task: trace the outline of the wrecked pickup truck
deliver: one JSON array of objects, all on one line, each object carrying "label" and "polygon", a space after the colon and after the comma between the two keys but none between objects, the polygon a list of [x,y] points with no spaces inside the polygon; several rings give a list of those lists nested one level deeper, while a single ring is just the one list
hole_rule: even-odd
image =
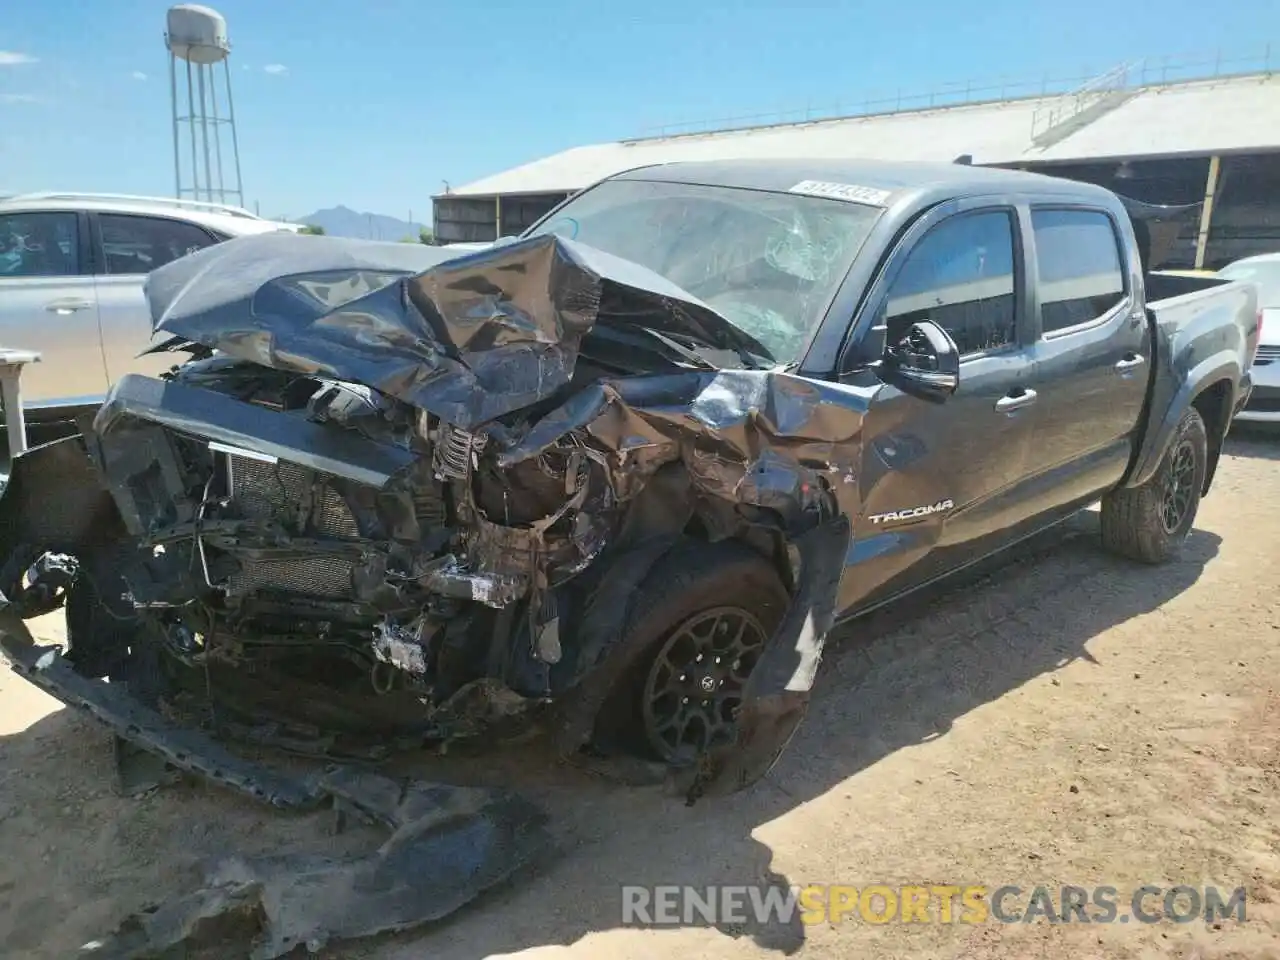
[{"label": "wrecked pickup truck", "polygon": [[[0,505],[0,591],[24,618],[66,605],[68,649],[36,661],[9,637],[4,647],[32,680],[82,706],[100,677],[144,707],[219,733],[330,756],[382,756],[395,746],[499,738],[549,728],[564,756],[644,758],[696,795],[739,789],[767,773],[803,719],[829,627],[1002,549],[1100,499],[1103,544],[1140,562],[1174,557],[1210,484],[1230,419],[1246,399],[1257,334],[1256,291],[1244,283],[1150,277],[1155,217],[1102,188],[1023,173],[947,165],[786,160],[661,165],[616,175],[571,198],[517,240],[474,253],[286,234],[237,239],[185,257],[150,274],[146,290],[157,329],[191,357],[163,378],[123,377],[81,434],[20,456]],[[127,733],[139,731],[99,703],[94,712]],[[74,697],[50,666],[80,679]]]}]

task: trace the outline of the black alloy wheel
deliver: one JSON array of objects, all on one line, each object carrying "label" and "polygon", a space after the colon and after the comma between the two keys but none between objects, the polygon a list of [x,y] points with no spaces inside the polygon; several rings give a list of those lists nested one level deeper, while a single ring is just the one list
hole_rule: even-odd
[{"label": "black alloy wheel", "polygon": [[1191,440],[1183,439],[1177,445],[1169,458],[1164,495],[1161,507],[1161,519],[1165,532],[1173,536],[1178,532],[1195,497],[1196,481],[1196,456]]},{"label": "black alloy wheel", "polygon": [[734,718],[742,699],[744,687],[769,637],[758,618],[742,608],[723,606],[696,613],[674,628],[653,659],[645,683],[642,701],[644,731],[650,746],[664,761],[701,753],[732,738]]}]

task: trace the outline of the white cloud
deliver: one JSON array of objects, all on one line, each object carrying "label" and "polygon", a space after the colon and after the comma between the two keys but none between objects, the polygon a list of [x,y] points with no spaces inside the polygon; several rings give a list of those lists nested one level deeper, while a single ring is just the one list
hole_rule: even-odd
[{"label": "white cloud", "polygon": [[20,52],[6,51],[0,50],[0,66],[11,66],[35,63],[38,62],[38,58]]},{"label": "white cloud", "polygon": [[0,94],[0,103],[35,103],[39,102],[39,98],[34,95],[26,94],[6,94]]},{"label": "white cloud", "polygon": [[136,70],[131,73],[132,79],[139,81],[145,81],[148,79],[148,75],[144,72]]},{"label": "white cloud", "polygon": [[276,63],[278,64],[268,64],[263,67],[264,72],[273,75],[283,75],[288,73],[288,69],[285,65]]}]

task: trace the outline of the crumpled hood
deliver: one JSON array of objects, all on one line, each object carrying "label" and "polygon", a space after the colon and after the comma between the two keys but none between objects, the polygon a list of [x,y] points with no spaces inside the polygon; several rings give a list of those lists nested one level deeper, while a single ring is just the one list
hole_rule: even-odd
[{"label": "crumpled hood", "polygon": [[234,239],[179,259],[149,274],[145,289],[155,329],[276,369],[362,383],[466,429],[549,398],[570,381],[582,337],[597,323],[636,324],[692,338],[717,348],[768,355],[758,342],[689,293],[642,266],[558,236],[545,235],[464,254],[441,247],[276,233]]}]

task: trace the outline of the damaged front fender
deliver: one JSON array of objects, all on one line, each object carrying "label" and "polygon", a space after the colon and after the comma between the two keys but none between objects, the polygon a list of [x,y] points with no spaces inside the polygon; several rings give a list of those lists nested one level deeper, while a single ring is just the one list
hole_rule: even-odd
[{"label": "damaged front fender", "polygon": [[852,528],[847,517],[840,516],[802,535],[795,543],[801,558],[798,588],[781,623],[748,680],[735,726],[735,740],[704,753],[693,768],[673,771],[670,783],[685,794],[690,805],[702,796],[718,796],[744,789],[768,774],[790,742],[804,719],[828,634],[835,622],[838,588]]},{"label": "damaged front fender", "polygon": [[[254,957],[279,957],[297,945],[402,928],[446,914],[533,857],[543,844],[540,813],[510,794],[401,785],[348,773],[298,781],[242,760],[186,720],[215,715],[218,732],[339,757],[336,743],[376,741],[378,758],[394,746],[486,738],[564,705],[556,741],[566,755],[591,742],[601,710],[669,627],[655,620],[629,633],[633,594],[659,595],[675,569],[692,604],[705,603],[707,556],[730,603],[740,596],[740,569],[755,570],[768,593],[770,617],[724,704],[733,740],[667,753],[669,782],[692,801],[749,787],[769,771],[803,722],[836,603],[858,499],[869,388],[807,379],[773,364],[764,346],[693,296],[643,267],[549,234],[461,257],[429,248],[264,234],[230,241],[173,262],[150,275],[146,289],[156,327],[201,356],[160,380],[131,376],[118,382],[87,433],[20,456],[0,506],[0,645],[19,673],[167,762],[281,806],[306,808],[327,800],[363,811],[393,831],[372,856],[235,859],[210,871],[204,889],[134,917],[89,955],[142,958],[196,937],[209,920],[235,914],[257,923]],[[36,646],[20,619],[66,599],[70,651]],[[748,566],[714,568],[724,556]]]}]

